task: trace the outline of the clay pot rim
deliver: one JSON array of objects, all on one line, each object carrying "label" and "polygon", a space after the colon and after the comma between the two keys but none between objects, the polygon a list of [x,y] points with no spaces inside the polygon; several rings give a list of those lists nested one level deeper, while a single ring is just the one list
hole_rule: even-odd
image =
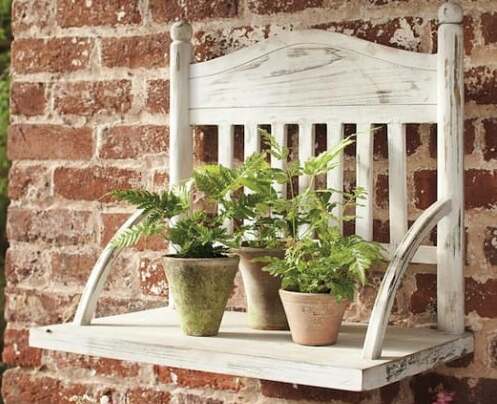
[{"label": "clay pot rim", "polygon": [[275,248],[251,247],[247,247],[241,246],[243,247],[233,249],[231,250],[234,254],[238,254],[241,252],[249,253],[253,252],[256,253],[260,252],[277,253],[284,252],[286,249],[282,247],[280,248]]},{"label": "clay pot rim", "polygon": [[230,255],[225,257],[207,258],[191,258],[179,257],[173,254],[163,255],[163,260],[178,261],[183,261],[191,263],[201,263],[208,264],[233,262],[234,263],[239,263],[239,257],[235,255]]},{"label": "clay pot rim", "polygon": [[[279,289],[280,296],[281,294],[294,295],[316,297],[328,296],[333,299],[336,300],[335,296],[329,293],[313,293],[299,292],[291,291],[283,289]],[[343,299],[343,301],[348,301],[348,299]]]}]

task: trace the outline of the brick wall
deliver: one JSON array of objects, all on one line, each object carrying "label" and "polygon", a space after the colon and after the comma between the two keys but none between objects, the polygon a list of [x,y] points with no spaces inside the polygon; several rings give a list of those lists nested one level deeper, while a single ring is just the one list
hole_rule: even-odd
[{"label": "brick wall", "polygon": [[[438,390],[454,391],[456,403],[493,403],[497,392],[497,18],[494,0],[465,0],[466,97],[465,141],[467,230],[466,269],[467,324],[476,334],[476,354],[436,370],[377,391],[360,394],[183,370],[35,350],[27,346],[27,327],[65,321],[72,318],[82,288],[97,255],[130,210],[103,196],[114,187],[162,187],[167,180],[168,140],[168,31],[173,21],[181,17],[193,22],[196,61],[206,60],[287,30],[314,27],[349,34],[394,47],[427,52],[436,52],[436,13],[440,1],[428,0],[87,0],[14,0],[13,13],[14,42],[12,52],[12,120],[8,148],[12,166],[9,192],[12,202],[9,210],[8,233],[11,245],[7,254],[6,318],[8,322],[3,358],[12,368],[4,374],[2,391],[7,403],[254,403],[313,402],[380,403],[430,403]],[[167,285],[158,258],[165,245],[155,239],[121,255],[98,307],[99,315],[160,306],[167,302]],[[408,129],[408,152],[410,215],[412,220],[435,199],[436,135],[432,127],[411,125]],[[393,319],[404,325],[433,322],[436,274],[431,266],[414,265],[397,297]],[[375,140],[375,239],[388,240],[388,180],[385,133],[379,130]],[[212,128],[199,128],[195,136],[197,161],[215,159],[216,133]],[[347,315],[352,319],[365,319],[374,296],[374,286],[363,290]],[[241,307],[243,298],[239,289],[229,305]],[[318,145],[325,143],[322,128],[318,130]],[[379,281],[381,273],[374,273],[373,284]]]}]

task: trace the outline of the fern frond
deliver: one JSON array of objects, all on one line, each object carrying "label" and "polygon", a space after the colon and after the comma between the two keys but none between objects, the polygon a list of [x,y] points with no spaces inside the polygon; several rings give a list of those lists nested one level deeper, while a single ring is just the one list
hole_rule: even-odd
[{"label": "fern frond", "polygon": [[132,246],[136,244],[142,237],[147,237],[158,234],[162,233],[166,228],[165,224],[152,221],[151,222],[148,217],[144,222],[138,224],[122,232],[117,234],[111,241],[111,245],[116,248],[120,249]]}]

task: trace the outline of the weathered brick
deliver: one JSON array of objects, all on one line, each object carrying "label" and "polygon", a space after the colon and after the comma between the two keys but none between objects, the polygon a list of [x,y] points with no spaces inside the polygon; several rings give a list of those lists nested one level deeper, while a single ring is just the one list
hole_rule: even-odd
[{"label": "weathered brick", "polygon": [[491,227],[486,227],[485,232],[485,239],[483,248],[485,257],[488,262],[492,265],[497,265],[497,227],[493,227],[489,226]]},{"label": "weathered brick", "polygon": [[145,403],[164,404],[169,404],[172,395],[168,392],[150,388],[133,388],[126,392],[126,403],[131,404],[141,404]]},{"label": "weathered brick", "polygon": [[144,126],[116,126],[109,129],[104,133],[99,153],[100,157],[106,159],[133,159],[140,158],[148,154],[159,154],[167,151],[169,143],[169,131],[167,126],[161,126],[148,125]]},{"label": "weathered brick", "polygon": [[376,180],[375,191],[376,189],[375,196],[375,201],[378,207],[383,208],[388,207],[388,203],[389,187],[388,175],[379,174]]},{"label": "weathered brick", "polygon": [[91,249],[77,250],[76,251],[69,249],[61,249],[51,253],[50,261],[51,263],[51,275],[53,280],[65,283],[68,282],[76,282],[83,285],[87,280],[98,256],[96,251]]},{"label": "weathered brick", "polygon": [[104,65],[111,68],[116,67],[141,68],[155,68],[166,67],[168,63],[169,35],[165,34],[154,34],[156,35],[137,36],[117,38],[106,38],[102,40],[102,61]]},{"label": "weathered brick", "polygon": [[388,141],[387,126],[384,124],[375,124],[372,129],[372,133],[374,137],[373,144],[373,152],[375,160],[388,159]]},{"label": "weathered brick", "polygon": [[168,290],[167,278],[166,278],[163,263],[159,260],[152,260],[148,258],[141,258],[139,263],[140,279],[141,287],[144,294],[156,296],[167,296]]},{"label": "weathered brick", "polygon": [[11,87],[10,99],[11,101],[11,114],[16,115],[35,116],[44,114],[47,104],[46,91],[44,83],[18,82],[14,82]]},{"label": "weathered brick", "polygon": [[30,30],[32,31],[49,32],[53,29],[54,17],[52,10],[52,0],[16,0],[12,2],[12,16],[11,25],[12,31],[15,37]]},{"label": "weathered brick", "polygon": [[[105,246],[111,239],[119,228],[129,216],[129,214],[113,213],[103,213],[101,216],[102,227],[100,230],[100,245]],[[146,250],[165,251],[167,245],[163,239],[158,236],[154,236],[141,240],[135,247],[137,250]]]},{"label": "weathered brick", "polygon": [[134,25],[142,23],[142,18],[138,1],[112,0],[89,2],[85,0],[57,0],[57,23],[62,27],[107,26]]},{"label": "weathered brick", "polygon": [[66,38],[38,39],[19,39],[14,41],[12,45],[12,67],[15,72],[21,74],[48,72],[49,73],[58,73],[78,71],[89,67],[90,58],[93,47],[93,41],[87,38],[71,37]]},{"label": "weathered brick", "polygon": [[485,143],[483,149],[483,155],[485,160],[488,161],[493,160],[491,159],[497,160],[497,119],[491,119],[484,119],[482,123],[484,130],[484,141]]},{"label": "weathered brick", "polygon": [[471,278],[467,278],[465,282],[465,305],[466,313],[476,312],[480,317],[497,318],[497,279],[490,279],[485,282],[478,282]]},{"label": "weathered brick", "polygon": [[9,286],[21,283],[29,283],[35,286],[39,286],[45,283],[49,276],[47,263],[44,259],[41,248],[34,246],[11,246],[7,251],[5,258],[5,274],[7,282]]},{"label": "weathered brick", "polygon": [[407,156],[414,154],[421,145],[420,129],[422,125],[412,124],[406,124],[406,150]]},{"label": "weathered brick", "polygon": [[323,0],[249,0],[248,5],[249,10],[254,13],[259,14],[273,14],[283,12],[294,12],[301,11],[307,8],[312,8],[319,7],[323,5]]},{"label": "weathered brick", "polygon": [[487,66],[478,66],[472,68],[465,72],[465,97],[466,101],[473,101],[477,104],[485,105],[488,104],[493,104],[497,103],[497,70]]},{"label": "weathered brick", "polygon": [[485,45],[497,43],[497,13],[485,13],[481,15],[481,26],[482,34],[484,41]]},{"label": "weathered brick", "polygon": [[375,219],[373,221],[373,240],[379,242],[384,243],[388,243],[390,242],[390,238],[389,221],[383,221]]},{"label": "weathered brick", "polygon": [[427,311],[434,312],[436,309],[436,297],[437,289],[436,274],[422,273],[415,274],[416,284],[416,291],[411,295],[410,304],[410,309],[412,313],[417,314],[423,313]]},{"label": "weathered brick", "polygon": [[163,299],[152,299],[154,298],[147,299],[137,293],[137,290],[131,290],[132,296],[126,297],[112,297],[104,296],[99,299],[99,304],[96,311],[96,317],[101,317],[145,310],[163,307],[168,302]]},{"label": "weathered brick", "polygon": [[478,208],[483,208],[490,209],[497,205],[497,170],[492,171],[476,169],[470,169],[465,171],[465,206],[467,209]]},{"label": "weathered brick", "polygon": [[213,163],[217,162],[218,156],[218,132],[216,127],[211,125],[205,125],[196,127],[194,133],[194,157],[195,161],[205,162],[209,163]]},{"label": "weathered brick", "polygon": [[191,393],[176,392],[178,393],[173,393],[173,397],[172,399],[175,404],[224,404],[227,403],[223,400],[208,396],[207,394],[203,393],[199,394]]},{"label": "weathered brick", "polygon": [[51,359],[54,363],[56,371],[62,371],[68,369],[86,369],[95,372],[95,374],[105,376],[130,377],[134,377],[138,376],[140,366],[136,363],[132,362],[105,358],[99,358],[82,355],[78,355],[69,353],[57,352],[52,352],[50,355]]},{"label": "weathered brick", "polygon": [[[474,152],[475,132],[475,119],[466,119],[464,122],[464,152],[466,155],[470,155]],[[437,137],[438,137],[436,125],[432,125],[430,128],[429,149],[431,157],[436,158],[437,156]]]},{"label": "weathered brick", "polygon": [[154,372],[156,375],[159,382],[166,384],[175,384],[183,387],[194,388],[210,388],[218,390],[224,390],[239,391],[243,385],[242,380],[238,377],[213,373],[202,372],[191,370],[159,366],[154,366]]},{"label": "weathered brick", "polygon": [[9,159],[14,160],[82,160],[91,159],[93,152],[93,143],[92,130],[87,127],[83,127],[79,128],[55,125],[39,124],[17,124],[11,126],[9,130],[7,150]]},{"label": "weathered brick", "polygon": [[155,22],[168,22],[180,19],[190,21],[194,21],[212,18],[227,18],[236,16],[239,8],[239,0],[188,0],[184,1],[178,0],[171,0],[167,1],[157,0],[150,0],[150,7],[153,18]]},{"label": "weathered brick", "polygon": [[154,113],[158,113],[163,114],[168,113],[169,109],[169,99],[170,85],[169,80],[158,79],[156,80],[151,80],[147,82],[147,92],[146,107],[148,112]]},{"label": "weathered brick", "polygon": [[113,167],[92,166],[84,168],[59,167],[54,170],[54,190],[55,194],[71,200],[98,200],[102,198],[112,190],[135,188],[140,185],[141,175],[139,172],[129,169],[124,169]]},{"label": "weathered brick", "polygon": [[50,171],[48,167],[39,164],[31,165],[32,164],[27,165],[19,162],[14,162],[9,171],[8,195],[11,200],[17,200],[21,199],[41,201],[50,198]]},{"label": "weathered brick", "polygon": [[28,367],[36,367],[41,365],[41,349],[31,348],[28,341],[29,337],[29,331],[25,329],[6,329],[4,335],[4,342],[2,358],[3,362],[9,365]]},{"label": "weathered brick", "polygon": [[105,115],[122,114],[128,112],[132,105],[131,81],[125,80],[112,80],[110,81],[103,81],[89,82],[89,81],[61,83],[56,89],[55,102],[55,107],[56,111],[64,115],[77,115],[91,117],[98,115]]},{"label": "weathered brick", "polygon": [[41,241],[51,243],[55,243],[63,245],[84,243],[94,240],[93,217],[92,213],[88,211],[82,211],[71,209],[57,209],[35,210],[27,208],[10,207],[8,213],[7,233],[9,239],[28,242],[36,242]]},{"label": "weathered brick", "polygon": [[415,197],[415,204],[418,209],[426,209],[437,200],[437,176],[435,170],[419,170],[414,173]]}]

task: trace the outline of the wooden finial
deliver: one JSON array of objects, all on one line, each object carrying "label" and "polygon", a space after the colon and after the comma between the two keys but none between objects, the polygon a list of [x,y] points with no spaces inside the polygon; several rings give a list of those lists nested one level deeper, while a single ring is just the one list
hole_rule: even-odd
[{"label": "wooden finial", "polygon": [[171,28],[171,36],[174,41],[177,41],[188,42],[191,40],[193,32],[192,33],[192,28],[190,24],[184,21],[180,21],[175,23],[174,24]]},{"label": "wooden finial", "polygon": [[439,24],[459,24],[463,22],[463,10],[461,6],[457,2],[449,0],[442,5],[439,10]]}]

